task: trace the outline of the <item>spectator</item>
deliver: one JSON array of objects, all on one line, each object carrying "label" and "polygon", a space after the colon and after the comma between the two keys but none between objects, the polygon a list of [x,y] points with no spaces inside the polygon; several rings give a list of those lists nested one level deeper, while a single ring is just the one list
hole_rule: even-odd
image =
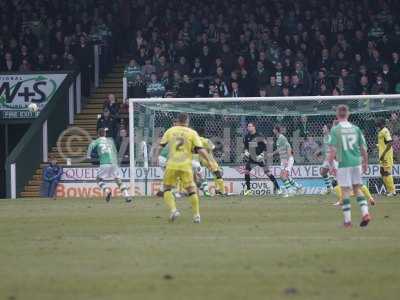
[{"label": "spectator", "polygon": [[157,60],[155,64],[156,69],[156,73],[159,77],[160,76],[166,72],[166,71],[170,71],[171,69],[170,65],[168,64],[165,56],[163,55],[161,55],[158,60]]},{"label": "spectator", "polygon": [[220,77],[215,77],[214,80],[214,86],[217,92],[220,97],[228,97],[229,95],[229,91],[228,87],[223,79],[222,81]]},{"label": "spectator", "polygon": [[205,75],[205,71],[201,65],[201,62],[199,58],[195,58],[194,67],[191,73],[192,77],[201,77]]},{"label": "spectator", "polygon": [[355,83],[352,76],[350,75],[349,74],[349,70],[346,68],[342,68],[340,71],[340,77],[343,82],[343,89],[342,93],[345,95],[351,95],[355,93]]},{"label": "spectator", "polygon": [[185,74],[183,76],[183,81],[178,92],[178,94],[180,97],[187,98],[191,98],[195,96],[195,92],[193,83],[190,78],[189,75]]},{"label": "spectator", "polygon": [[129,97],[136,98],[146,98],[147,96],[146,87],[146,83],[141,75],[139,74],[140,75],[136,75],[136,77],[132,84],[133,85],[128,85],[128,93]]},{"label": "spectator", "polygon": [[384,63],[382,67],[382,72],[381,74],[384,81],[385,82],[387,82],[388,86],[389,93],[393,93],[394,91],[395,84],[394,77],[393,73],[391,72],[389,64],[385,63]]},{"label": "spectator", "polygon": [[43,53],[39,53],[37,56],[37,58],[35,66],[35,71],[45,71],[49,69],[49,67],[46,59],[44,54]]},{"label": "spectator", "polygon": [[45,167],[43,174],[42,194],[41,196],[44,197],[53,198],[55,195],[55,191],[63,173],[63,169],[58,165],[56,160],[52,159],[49,165],[50,166]]},{"label": "spectator", "polygon": [[[74,56],[76,57],[79,68],[81,72],[82,84],[82,92],[84,97],[88,97],[90,93],[91,85],[91,76],[93,56],[92,53],[92,49],[87,43],[86,37],[82,35],[79,39],[79,43],[76,47],[74,52]],[[56,53],[51,56],[56,55]]]},{"label": "spectator", "polygon": [[79,68],[74,57],[70,52],[68,55],[67,53],[66,59],[63,65],[63,69],[66,70],[75,71],[79,69]]},{"label": "spectator", "polygon": [[371,91],[372,94],[383,94],[388,93],[389,89],[389,87],[388,83],[383,80],[383,76],[380,74],[378,74],[375,82],[372,86]]},{"label": "spectator", "polygon": [[274,76],[270,76],[270,81],[266,88],[265,87],[266,92],[266,96],[271,97],[277,97],[282,95],[282,92],[281,87],[280,87],[277,85],[276,76],[272,75]]},{"label": "spectator", "polygon": [[[143,68],[145,67],[141,68],[137,63],[136,60],[132,59],[131,59],[126,67],[124,71],[124,75],[127,79],[128,85],[132,86],[134,81],[138,74],[139,75],[143,75]],[[149,62],[151,61],[149,60],[148,60]]]},{"label": "spectator", "polygon": [[97,132],[100,128],[102,128],[106,129],[107,133],[107,137],[111,137],[115,140],[116,139],[118,130],[117,125],[118,125],[116,120],[112,117],[109,111],[105,109],[99,119],[98,119],[96,128]]},{"label": "spectator", "polygon": [[21,64],[19,68],[19,72],[28,72],[32,70],[31,66],[28,60],[27,59],[23,59]]},{"label": "spectator", "polygon": [[189,74],[190,70],[190,65],[186,62],[186,58],[183,56],[182,55],[179,59],[179,63],[176,64],[174,68],[175,70],[179,71],[180,74]]},{"label": "spectator", "polygon": [[254,74],[254,77],[256,85],[257,88],[267,85],[267,79],[269,76],[269,75],[264,67],[264,63],[262,61],[258,61],[257,64],[256,70]]},{"label": "spectator", "polygon": [[18,70],[18,66],[16,61],[14,60],[12,55],[10,52],[6,52],[3,60],[1,66],[1,70],[5,72],[13,72]]},{"label": "spectator", "polygon": [[50,58],[49,65],[49,70],[54,71],[60,71],[62,68],[62,61],[56,53],[52,53]]},{"label": "spectator", "polygon": [[399,53],[397,52],[393,52],[392,55],[392,60],[390,66],[390,68],[393,74],[393,78],[394,86],[396,86],[396,84],[400,83],[400,60]]},{"label": "spectator", "polygon": [[156,74],[154,73],[152,74],[151,75],[150,82],[147,86],[146,92],[149,97],[163,97],[166,90],[164,83],[160,82],[158,79]]},{"label": "spectator", "polygon": [[300,80],[297,74],[293,74],[291,78],[290,92],[290,96],[303,96],[304,94],[304,89],[300,82]]},{"label": "spectator", "polygon": [[311,78],[309,74],[304,68],[303,62],[299,61],[296,61],[295,64],[295,69],[293,74],[296,74],[299,79],[299,83],[302,85],[304,92],[306,95],[310,93],[311,87]]},{"label": "spectator", "polygon": [[360,77],[359,88],[357,93],[362,95],[366,95],[370,94],[370,87],[368,79],[368,77],[364,75]]},{"label": "spectator", "polygon": [[[151,59],[150,58],[146,58],[145,63],[142,68],[142,71],[144,75],[146,81],[150,81],[151,74],[156,72],[156,70],[155,66],[151,63]],[[137,76],[136,77],[137,79]]]},{"label": "spectator", "polygon": [[246,96],[244,94],[239,87],[239,83],[235,81],[232,81],[231,84],[231,88],[230,97],[239,98],[237,97],[242,97]]},{"label": "spectator", "polygon": [[109,111],[110,115],[117,120],[118,120],[119,116],[119,112],[120,106],[116,101],[115,96],[114,94],[108,94],[106,99],[103,105],[103,111]]}]

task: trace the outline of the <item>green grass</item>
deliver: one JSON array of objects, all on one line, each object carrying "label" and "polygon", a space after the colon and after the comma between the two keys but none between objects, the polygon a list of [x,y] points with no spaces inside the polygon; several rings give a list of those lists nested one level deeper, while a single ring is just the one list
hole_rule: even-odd
[{"label": "green grass", "polygon": [[367,229],[358,228],[359,209],[353,202],[353,220],[356,226],[348,231],[340,227],[342,219],[340,210],[332,206],[333,198],[313,197],[298,197],[287,200],[280,198],[232,198],[201,200],[202,224],[192,224],[190,208],[186,200],[177,201],[184,215],[175,224],[168,224],[166,206],[158,199],[138,200],[134,208],[117,198],[109,205],[98,199],[84,200],[8,200],[0,201],[0,299],[16,300],[25,299],[141,299],[216,299],[220,300],[245,299],[400,299],[400,198],[382,200],[372,209],[373,221]]}]

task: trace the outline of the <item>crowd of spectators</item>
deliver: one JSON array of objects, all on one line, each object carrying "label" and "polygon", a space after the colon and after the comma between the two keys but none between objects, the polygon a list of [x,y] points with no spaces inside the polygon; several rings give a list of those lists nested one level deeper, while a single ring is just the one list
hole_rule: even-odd
[{"label": "crowd of spectators", "polygon": [[119,43],[109,42],[118,38],[119,26],[115,16],[120,12],[116,1],[73,0],[66,1],[58,0],[1,0],[0,5],[0,72],[56,71],[67,70],[80,70],[82,75],[83,96],[88,96],[90,91],[90,83],[93,70],[93,43],[109,43],[111,47]]},{"label": "crowd of spectators", "polygon": [[396,12],[400,11],[400,2],[393,0],[370,1],[366,0],[334,0],[328,1],[306,0],[293,1],[281,0],[264,1],[260,0],[204,1],[167,1],[157,0],[148,2],[132,1],[135,23],[135,36],[131,38],[130,51],[132,59],[125,71],[129,84],[129,96],[134,97],[156,97],[160,96],[193,97],[287,96],[400,93],[400,21]]}]

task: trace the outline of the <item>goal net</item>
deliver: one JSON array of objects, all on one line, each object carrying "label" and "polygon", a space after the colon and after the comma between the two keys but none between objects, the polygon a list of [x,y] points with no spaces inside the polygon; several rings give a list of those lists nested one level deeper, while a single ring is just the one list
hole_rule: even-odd
[{"label": "goal net", "polygon": [[[243,194],[244,187],[243,138],[246,133],[249,121],[255,125],[258,133],[265,137],[267,146],[265,161],[272,173],[278,178],[281,170],[278,157],[266,155],[275,151],[275,139],[273,132],[274,125],[280,125],[292,146],[294,152],[295,164],[291,175],[304,186],[306,194],[318,194],[324,192],[325,186],[318,172],[325,157],[321,153],[323,141],[323,125],[331,126],[335,118],[335,109],[340,104],[348,105],[351,112],[350,120],[361,128],[367,140],[370,168],[364,179],[372,193],[385,193],[379,173],[377,149],[377,128],[375,123],[378,118],[390,119],[394,113],[400,112],[400,95],[364,95],[362,96],[323,96],[301,97],[237,98],[171,98],[129,99],[129,128],[130,164],[129,173],[130,183],[136,195],[154,195],[162,185],[163,169],[153,164],[154,148],[159,142],[162,135],[172,124],[179,112],[187,112],[190,117],[190,127],[198,131],[211,140],[215,146],[213,154],[222,169],[227,192],[235,194]],[[254,167],[251,171],[251,185],[255,195],[266,195],[272,193],[272,186],[262,168]],[[395,159],[399,158],[396,151],[400,151],[397,147],[398,137],[394,131]],[[202,172],[212,185],[212,174],[204,168]],[[394,176],[398,176],[399,168],[395,160]],[[391,126],[390,120],[387,126]]]}]

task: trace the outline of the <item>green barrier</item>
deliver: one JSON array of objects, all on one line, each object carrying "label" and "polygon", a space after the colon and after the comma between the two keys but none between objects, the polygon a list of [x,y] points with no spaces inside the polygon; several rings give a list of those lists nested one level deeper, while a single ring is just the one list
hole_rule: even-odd
[{"label": "green barrier", "polygon": [[[62,131],[67,128],[75,110],[77,97],[78,93],[75,90],[75,85],[78,74],[77,72],[70,72],[53,97],[43,109],[38,117],[34,120],[26,133],[8,157],[6,161],[6,185],[8,198],[16,198],[23,191],[24,187],[32,177],[42,161],[46,153],[55,145],[58,138]],[[46,126],[47,128],[47,149],[42,149],[46,143],[42,141],[46,134]],[[72,110],[70,113],[70,101],[74,101],[74,105],[71,106]]]}]

